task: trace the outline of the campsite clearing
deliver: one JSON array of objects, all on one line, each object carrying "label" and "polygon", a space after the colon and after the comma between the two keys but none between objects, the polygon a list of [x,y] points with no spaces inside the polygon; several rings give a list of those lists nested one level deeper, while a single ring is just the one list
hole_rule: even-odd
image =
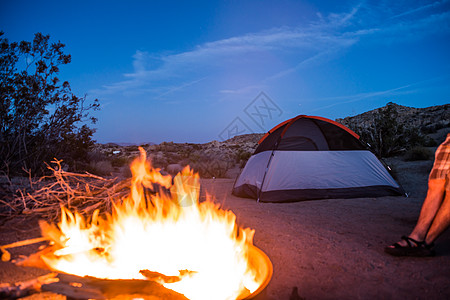
[{"label": "campsite clearing", "polygon": [[[426,182],[432,161],[414,162],[404,162],[398,159],[395,163],[398,180],[411,195],[410,197],[391,197],[317,200],[292,203],[258,203],[254,200],[232,196],[230,192],[233,185],[233,179],[213,179],[202,180],[202,191],[206,190],[216,197],[216,201],[236,213],[239,225],[256,229],[255,244],[269,256],[274,266],[273,277],[266,290],[267,298],[273,300],[288,300],[294,287],[298,288],[299,296],[305,299],[445,299],[450,297],[450,232],[446,232],[436,243],[437,256],[432,258],[398,258],[389,256],[382,251],[385,246],[396,241],[413,227],[426,192]],[[39,236],[36,220],[28,220],[19,224],[19,220],[12,220],[0,226],[0,245]],[[30,279],[47,272],[38,269],[20,268],[6,262],[0,262],[0,282],[13,282]],[[32,253],[36,250],[33,246],[12,249],[12,255]],[[29,299],[53,299],[56,294],[35,294]]]}]

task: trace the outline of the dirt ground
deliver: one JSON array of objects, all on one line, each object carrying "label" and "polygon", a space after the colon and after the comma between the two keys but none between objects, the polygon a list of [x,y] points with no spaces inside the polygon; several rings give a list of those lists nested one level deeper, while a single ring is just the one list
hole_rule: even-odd
[{"label": "dirt ground", "polygon": [[[235,197],[231,195],[234,179],[214,179],[202,180],[202,187],[215,197],[217,202],[222,204],[223,208],[232,210],[237,216],[238,223],[243,227],[249,227],[256,230],[254,241],[255,245],[264,251],[272,261],[274,269],[272,279],[264,292],[267,299],[280,299],[289,300],[294,287],[298,288],[299,299],[450,299],[450,230],[441,236],[436,243],[437,256],[430,258],[399,258],[390,256],[384,253],[383,248],[389,244],[398,241],[401,236],[410,232],[416,221],[426,190],[427,176],[433,161],[417,162],[404,162],[398,159],[392,159],[389,163],[393,165],[398,180],[409,194],[409,197],[390,197],[320,200],[281,204],[257,203],[253,200]],[[40,236],[36,221],[27,219],[20,222],[14,220],[4,223],[0,228],[0,245],[16,241]],[[0,282],[12,282],[34,278],[48,272],[37,269],[20,268],[6,262],[0,262]],[[13,255],[29,254],[36,250],[35,245],[13,249]],[[34,299],[52,299],[59,296],[47,293],[30,297]]]}]

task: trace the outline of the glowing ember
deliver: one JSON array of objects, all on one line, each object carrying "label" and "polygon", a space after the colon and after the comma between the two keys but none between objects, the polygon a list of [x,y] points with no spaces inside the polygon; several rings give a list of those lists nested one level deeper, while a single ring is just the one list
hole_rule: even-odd
[{"label": "glowing ember", "polygon": [[[158,170],[153,170],[147,160],[145,151],[140,148],[141,156],[134,161],[131,168],[133,175],[130,195],[114,205],[113,211],[105,217],[99,217],[97,210],[88,222],[80,215],[62,208],[62,218],[58,226],[42,224],[43,235],[49,237],[55,244],[55,251],[42,257],[45,263],[52,269],[80,276],[89,276],[112,279],[146,279],[155,280],[166,287],[182,294],[191,299],[235,299],[254,292],[261,285],[264,278],[258,278],[258,271],[249,261],[249,252],[252,245],[254,230],[239,228],[235,222],[236,216],[230,211],[221,210],[218,205],[209,200],[199,203],[199,175],[194,173],[187,167],[173,179],[169,176],[162,176]],[[157,190],[159,186],[170,189],[170,193],[150,194],[149,190]]]}]

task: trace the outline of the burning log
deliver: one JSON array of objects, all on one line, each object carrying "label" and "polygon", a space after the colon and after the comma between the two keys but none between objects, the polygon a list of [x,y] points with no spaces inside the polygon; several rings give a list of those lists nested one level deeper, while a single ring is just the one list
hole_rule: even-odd
[{"label": "burning log", "polygon": [[2,283],[0,285],[0,299],[14,299],[24,297],[29,295],[33,293],[40,292],[43,285],[50,284],[58,281],[56,277],[58,273],[51,273],[36,278],[31,280],[20,282],[14,284]]},{"label": "burning log", "polygon": [[196,273],[198,272],[186,270],[180,270],[179,272],[179,276],[167,276],[158,272],[151,271],[147,270],[141,270],[140,273],[145,276],[148,280],[159,282],[168,283],[172,283],[181,281],[184,276],[188,276]]},{"label": "burning log", "polygon": [[22,241],[21,241],[6,245],[0,246],[1,258],[2,261],[9,261],[11,258],[10,254],[6,249],[24,246],[32,244],[41,242],[49,240],[47,239],[49,238],[41,237],[39,238],[30,239]]},{"label": "burning log", "polygon": [[186,300],[188,299],[182,295],[164,287],[154,281],[142,280],[115,280],[99,279],[91,277],[82,277],[66,274],[50,273],[34,279],[13,284],[0,284],[0,299],[15,299],[27,296],[31,294],[42,292],[50,292],[63,295],[73,299],[109,299],[123,295],[130,295],[151,296],[157,299]]},{"label": "burning log", "polygon": [[110,299],[122,295],[138,294],[144,296],[152,296],[159,299],[187,300],[187,298],[182,295],[164,287],[161,285],[153,281],[143,280],[115,280],[101,279],[85,276],[87,277],[82,277],[66,274],[57,274],[58,282],[43,285],[42,290],[64,295],[74,299]]}]

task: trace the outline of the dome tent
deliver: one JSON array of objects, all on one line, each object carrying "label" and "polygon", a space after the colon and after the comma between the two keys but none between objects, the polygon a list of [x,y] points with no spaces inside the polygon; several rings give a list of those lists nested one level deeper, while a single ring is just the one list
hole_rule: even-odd
[{"label": "dome tent", "polygon": [[359,139],[358,135],[343,125],[331,120],[322,117],[299,115],[276,126],[262,137],[257,148],[236,180],[232,192],[235,196],[253,198],[263,202],[288,202],[317,199],[340,198],[373,197],[404,194],[403,190],[373,153],[366,149]]}]

